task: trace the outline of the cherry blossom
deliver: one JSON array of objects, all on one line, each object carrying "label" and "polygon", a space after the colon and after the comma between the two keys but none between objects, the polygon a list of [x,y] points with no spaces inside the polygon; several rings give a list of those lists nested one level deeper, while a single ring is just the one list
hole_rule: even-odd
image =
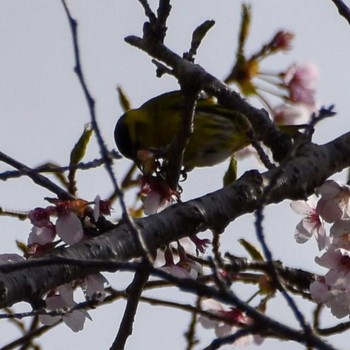
[{"label": "cherry blossom", "polygon": [[331,312],[334,316],[338,318],[342,318],[349,315],[350,311],[349,307],[350,303],[350,294],[348,290],[335,289],[331,289],[331,296],[327,302],[326,301],[326,306],[330,307]]},{"label": "cherry blossom", "polygon": [[83,239],[84,233],[82,225],[80,220],[76,214],[72,212],[68,212],[61,215],[57,218],[56,225],[56,232],[59,237],[67,244],[71,245],[80,241]]},{"label": "cherry blossom", "polygon": [[107,200],[101,200],[99,195],[97,195],[94,200],[94,205],[93,216],[95,221],[97,222],[99,217],[102,215],[107,215],[107,216],[111,214],[111,202]]},{"label": "cherry blossom", "polygon": [[186,269],[176,264],[169,264],[167,265],[163,265],[161,268],[161,269],[175,277],[180,278],[189,278],[196,279],[196,277],[194,273],[191,274],[191,271],[189,271]]},{"label": "cherry blossom", "polygon": [[105,283],[108,283],[108,281],[102,274],[98,273],[99,274],[92,274],[87,276],[84,281],[82,287],[84,291],[86,296],[88,299],[92,299],[100,301],[103,301],[105,297],[106,293],[104,286]]},{"label": "cherry blossom", "polygon": [[333,180],[327,180],[323,185],[316,189],[315,193],[321,197],[317,205],[316,210],[323,219],[327,222],[332,223],[339,220],[350,217],[350,187],[346,185],[341,184]]},{"label": "cherry blossom", "polygon": [[310,106],[303,103],[285,103],[275,107],[273,111],[275,123],[279,125],[295,125],[308,123],[312,114],[316,109],[310,107]]},{"label": "cherry blossom", "polygon": [[271,48],[273,51],[278,50],[286,51],[291,49],[292,47],[292,42],[294,38],[294,34],[289,32],[283,31],[278,31],[274,37],[271,42]]},{"label": "cherry blossom", "polygon": [[310,287],[310,291],[312,296],[317,303],[321,304],[325,304],[330,310],[333,315],[338,318],[342,318],[349,315],[350,311],[350,294],[348,289],[342,288],[333,288],[327,285],[324,278],[321,278],[311,283]]},{"label": "cherry blossom", "polygon": [[87,318],[92,319],[89,315],[86,310],[82,309],[70,310],[76,305],[77,305],[73,298],[73,290],[70,284],[66,284],[57,288],[57,290],[53,293],[48,295],[46,299],[46,309],[54,311],[62,311],[62,315],[55,316],[47,315],[39,315],[40,322],[46,325],[52,325],[56,323],[62,319],[66,325],[70,328],[75,332],[82,330],[84,326],[85,320]]},{"label": "cherry blossom", "polygon": [[301,244],[307,242],[313,235],[317,242],[319,250],[321,250],[325,248],[327,244],[327,239],[326,232],[323,221],[316,210],[316,196],[313,195],[309,197],[307,201],[295,201],[291,203],[291,208],[297,213],[305,217],[300,221],[296,227],[295,236],[296,241]]},{"label": "cherry blossom", "polygon": [[346,220],[339,220],[335,222],[332,226],[330,230],[330,235],[331,241],[333,245],[339,248],[342,248],[350,251],[350,220],[348,219]]},{"label": "cherry blossom", "polygon": [[[219,302],[213,299],[207,299],[202,302],[202,308],[208,312],[214,315],[219,316],[227,320],[227,322],[214,319],[201,315],[198,318],[198,322],[206,329],[213,328],[217,337],[225,337],[234,333],[239,330],[241,325],[247,325],[252,324],[252,320],[249,318],[241,311],[236,308],[228,308]],[[240,338],[235,341],[234,344],[242,347],[250,344],[253,342],[257,344],[261,344],[263,340],[260,336],[256,335],[249,335]]]},{"label": "cherry blossom", "polygon": [[40,245],[44,245],[53,242],[54,239],[56,235],[55,227],[50,221],[47,226],[41,226],[43,227],[37,226],[33,226],[29,235],[28,240],[28,245],[31,245],[37,243]]},{"label": "cherry blossom", "polygon": [[45,227],[49,225],[50,223],[50,214],[48,210],[43,208],[38,207],[34,209],[30,211],[29,210],[28,217],[33,225],[39,227]]},{"label": "cherry blossom", "polygon": [[195,279],[197,279],[199,275],[202,275],[203,273],[203,269],[201,264],[191,259],[187,258],[187,259],[180,260],[176,265],[179,269],[180,268],[186,272],[190,278]]},{"label": "cherry blossom", "polygon": [[174,202],[178,196],[178,193],[170,188],[166,181],[159,177],[144,175],[141,180],[141,196],[144,197],[144,204],[143,202],[144,213],[147,215],[155,214],[163,210]]},{"label": "cherry blossom", "polygon": [[[78,242],[83,239],[84,233],[81,222],[76,212],[81,213],[86,207],[86,201],[80,200],[73,201],[57,201],[56,206],[50,206],[46,208],[36,208],[28,213],[28,217],[34,225],[29,235],[28,242],[29,245],[36,244],[42,245],[42,246],[52,242],[57,234],[64,242],[70,245]],[[50,221],[50,216],[58,216],[55,225]]]},{"label": "cherry blossom", "polygon": [[329,269],[329,270],[324,277],[326,282],[328,286],[339,288],[338,286],[345,287],[350,290],[350,252],[346,250],[330,245],[325,253],[320,257],[316,257],[315,260],[318,264]]},{"label": "cherry blossom", "polygon": [[291,101],[298,103],[304,103],[311,106],[315,106],[315,89],[316,81],[319,75],[318,69],[315,65],[311,64],[300,65],[294,64],[286,71],[283,77],[285,84],[289,91],[289,97]]},{"label": "cherry blossom", "polygon": [[317,279],[310,284],[310,292],[314,300],[319,304],[325,303],[326,302],[330,299],[331,295],[329,291],[330,291],[330,286],[327,285],[324,277],[322,277]]},{"label": "cherry blossom", "polygon": [[163,270],[176,277],[181,278],[188,278],[195,279],[203,273],[202,265],[187,257],[186,253],[182,246],[178,243],[179,261],[175,264],[174,259],[171,249],[168,247],[165,249],[164,254],[165,264],[160,268]]}]

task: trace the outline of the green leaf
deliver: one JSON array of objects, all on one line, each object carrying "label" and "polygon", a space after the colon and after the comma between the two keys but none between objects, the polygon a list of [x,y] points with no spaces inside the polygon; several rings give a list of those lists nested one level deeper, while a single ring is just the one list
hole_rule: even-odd
[{"label": "green leaf", "polygon": [[130,110],[131,108],[131,104],[128,97],[127,96],[123,90],[119,85],[117,88],[119,98],[119,102],[124,112],[126,112]]},{"label": "green leaf", "polygon": [[16,244],[17,246],[23,254],[26,253],[27,247],[27,245],[23,242],[16,240]]},{"label": "green leaf", "polygon": [[239,36],[239,42],[238,53],[243,54],[246,41],[248,37],[250,28],[251,20],[251,8],[250,6],[246,4],[242,4],[241,20],[241,24]]},{"label": "green leaf", "polygon": [[[70,167],[71,167],[79,163],[83,158],[86,152],[87,147],[91,138],[92,133],[93,131],[91,127],[92,126],[88,124],[84,126],[84,130],[81,136],[78,141],[73,148],[70,155]],[[68,175],[69,185],[68,189],[70,193],[74,195],[75,194],[77,190],[76,185],[75,176],[77,169],[75,168],[71,168]]]},{"label": "green leaf", "polygon": [[223,185],[226,186],[236,180],[237,176],[237,161],[235,157],[233,155],[230,159],[229,165],[227,170],[224,176],[223,181]]},{"label": "green leaf", "polygon": [[75,165],[81,161],[84,156],[93,131],[90,124],[86,124],[88,125],[85,125],[84,130],[81,136],[71,152],[70,157],[70,165]]},{"label": "green leaf", "polygon": [[237,240],[245,249],[253,260],[260,261],[264,261],[264,258],[261,252],[252,244],[244,239]]}]

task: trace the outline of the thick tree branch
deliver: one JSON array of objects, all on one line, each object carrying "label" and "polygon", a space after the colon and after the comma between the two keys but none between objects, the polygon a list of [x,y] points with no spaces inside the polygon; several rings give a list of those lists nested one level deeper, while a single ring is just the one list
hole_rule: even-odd
[{"label": "thick tree branch", "polygon": [[[277,168],[261,174],[256,171],[249,171],[231,185],[212,193],[185,203],[177,204],[156,215],[137,220],[135,222],[143,237],[149,251],[153,251],[163,245],[183,237],[192,235],[210,228],[222,232],[228,224],[243,214],[253,212],[260,204],[260,199],[264,191],[273,181],[275,185],[270,189],[264,204],[277,203],[287,199],[302,199],[313,192],[315,188],[321,185],[328,177],[350,165],[350,133],[348,133],[323,146],[311,144],[306,145],[299,149],[293,157]],[[42,293],[54,287],[98,271],[104,268],[64,265],[39,266],[26,268],[25,261],[18,270],[10,272],[0,272],[0,307],[8,306],[20,301],[28,301],[35,305],[40,299]],[[102,235],[69,247],[55,250],[45,257],[58,256],[79,260],[92,259],[110,259],[125,261],[141,255],[140,249],[136,244],[130,231],[130,226],[120,223],[116,228]],[[278,177],[276,182],[276,173]]]}]

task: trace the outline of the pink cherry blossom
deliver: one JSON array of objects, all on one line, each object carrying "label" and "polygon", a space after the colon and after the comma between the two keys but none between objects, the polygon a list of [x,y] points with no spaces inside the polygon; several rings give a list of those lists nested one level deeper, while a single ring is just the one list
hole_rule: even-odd
[{"label": "pink cherry blossom", "polygon": [[275,107],[273,111],[275,123],[279,125],[292,125],[305,124],[309,122],[312,114],[315,110],[308,105],[301,103],[285,103]]},{"label": "pink cherry blossom", "polygon": [[50,221],[50,214],[48,210],[43,208],[42,208],[39,207],[32,210],[28,213],[28,217],[33,225],[39,227],[44,227],[49,225]]},{"label": "pink cherry blossom", "polygon": [[93,216],[95,221],[97,222],[99,217],[100,217],[101,214],[100,209],[100,197],[101,196],[97,195],[94,200],[94,205]]},{"label": "pink cherry blossom", "polygon": [[93,216],[95,221],[97,221],[100,216],[103,215],[110,215],[111,213],[111,202],[107,200],[101,200],[99,195],[97,195],[94,200],[94,205]]},{"label": "pink cherry blossom", "polygon": [[342,318],[349,315],[350,311],[349,304],[350,306],[350,295],[349,290],[339,289],[332,288],[330,292],[331,297],[329,299],[326,303],[326,306],[330,308],[331,312],[334,316],[338,318]]},{"label": "pink cherry blossom", "polygon": [[189,279],[187,278],[196,279],[196,277],[187,270],[179,265],[174,264],[172,265],[165,265],[160,268],[162,270],[163,270],[173,276],[179,278],[184,278]]},{"label": "pink cherry blossom", "polygon": [[305,217],[300,221],[296,227],[295,236],[296,241],[301,244],[307,242],[313,235],[317,242],[319,250],[321,250],[325,248],[327,244],[327,238],[323,220],[318,214],[316,210],[316,198],[314,195],[309,197],[307,201],[295,201],[291,203],[291,208],[297,213]]},{"label": "pink cherry blossom", "polygon": [[103,301],[105,297],[106,293],[104,286],[105,283],[108,283],[108,281],[102,274],[98,273],[99,274],[93,274],[86,277],[82,286],[86,296],[88,299],[92,299],[100,301]]},{"label": "pink cherry blossom", "polygon": [[327,222],[332,223],[339,220],[350,217],[350,187],[346,185],[341,184],[333,180],[327,180],[323,185],[316,189],[315,193],[321,196],[321,198],[318,202],[316,210],[323,219]]},{"label": "pink cherry blossom", "polygon": [[174,202],[175,202],[178,193],[170,188],[166,181],[159,177],[144,175],[141,180],[142,181],[141,188],[141,194],[144,198],[143,208],[146,215],[149,215],[157,213],[163,210]]},{"label": "pink cherry blossom", "polygon": [[186,253],[180,244],[178,244],[179,257],[179,261],[175,264],[173,254],[169,247],[165,248],[164,254],[165,264],[160,268],[173,276],[180,278],[188,278],[195,279],[203,273],[202,265],[187,257]]},{"label": "pink cherry blossom", "polygon": [[310,288],[310,292],[314,300],[319,304],[325,304],[330,310],[333,315],[338,318],[342,318],[349,315],[350,311],[349,304],[350,306],[350,294],[348,290],[344,288],[332,288],[326,283],[324,278],[320,278],[311,283]]},{"label": "pink cherry blossom", "polygon": [[203,273],[203,269],[201,264],[191,259],[187,258],[186,260],[180,260],[176,265],[176,267],[180,268],[186,272],[190,278],[195,279],[197,279],[199,275],[202,275]]},{"label": "pink cherry blossom", "polygon": [[311,106],[315,106],[315,89],[316,81],[319,75],[318,69],[315,65],[311,64],[299,65],[293,64],[286,72],[284,75],[284,82],[289,91],[289,96],[290,100],[297,103],[301,102]]},{"label": "pink cherry blossom", "polygon": [[346,219],[348,220],[339,220],[335,222],[332,226],[330,230],[330,235],[331,241],[333,245],[339,248],[342,248],[350,251],[350,219]]},{"label": "pink cherry blossom", "polygon": [[171,200],[165,197],[160,193],[153,190],[148,193],[148,194],[144,201],[143,206],[145,215],[149,215],[154,214],[160,212],[172,204]]},{"label": "pink cherry blossom", "polygon": [[56,323],[62,319],[66,325],[70,328],[75,332],[82,330],[84,326],[85,320],[87,318],[92,319],[89,315],[86,310],[82,309],[71,310],[76,304],[73,298],[73,290],[70,284],[66,284],[57,288],[57,290],[54,294],[50,295],[46,298],[46,309],[54,311],[61,311],[63,315],[56,316],[44,315],[39,315],[40,322],[46,325],[52,325]]},{"label": "pink cherry blossom", "polygon": [[317,279],[310,284],[310,291],[311,295],[315,301],[319,304],[322,304],[326,302],[330,299],[331,295],[330,290],[330,286],[327,285],[325,281],[324,277]]},{"label": "pink cherry blossom", "polygon": [[44,245],[53,242],[54,239],[56,235],[55,228],[53,224],[49,222],[48,226],[41,226],[43,227],[37,226],[33,226],[28,238],[28,245],[32,245],[32,244],[36,243],[40,245]]},{"label": "pink cherry blossom", "polygon": [[271,42],[271,49],[274,50],[279,50],[286,51],[291,49],[292,47],[292,41],[294,37],[294,34],[289,32],[283,31],[278,31]]},{"label": "pink cherry blossom", "polygon": [[83,238],[84,234],[83,228],[80,220],[76,214],[72,212],[67,213],[63,214],[58,217],[56,223],[56,232],[59,237],[66,243],[70,245],[80,242]]},{"label": "pink cherry blossom", "polygon": [[316,263],[320,265],[329,269],[329,270],[324,277],[327,285],[331,287],[340,288],[345,288],[350,289],[350,252],[346,250],[330,245],[325,253],[320,257],[315,258]]},{"label": "pink cherry blossom", "polygon": [[[229,335],[234,334],[243,325],[248,325],[252,323],[252,320],[248,317],[241,311],[235,308],[229,308],[225,306],[219,302],[213,299],[207,299],[202,302],[202,308],[208,312],[214,315],[227,319],[227,322],[214,319],[201,315],[198,318],[198,322],[206,329],[214,328],[216,336],[221,337],[225,337]],[[236,340],[234,344],[243,347],[248,345],[252,343],[261,344],[263,340],[260,336],[256,335],[249,335],[240,338]]]}]

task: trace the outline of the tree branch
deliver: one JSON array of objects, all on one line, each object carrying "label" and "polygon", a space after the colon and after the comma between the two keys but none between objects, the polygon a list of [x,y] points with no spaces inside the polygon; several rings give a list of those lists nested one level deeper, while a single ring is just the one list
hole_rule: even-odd
[{"label": "tree branch", "polygon": [[[231,185],[217,191],[187,202],[175,205],[158,214],[134,221],[150,251],[154,251],[161,246],[183,237],[192,235],[210,228],[222,232],[229,223],[244,214],[253,212],[260,204],[260,197],[266,188],[276,176],[276,172],[280,174],[273,187],[269,192],[265,204],[277,203],[287,199],[304,199],[333,174],[342,170],[350,165],[350,132],[324,145],[308,144],[298,149],[295,155],[281,166],[261,174],[256,171],[249,171]],[[19,270],[8,272],[0,272],[0,307],[8,306],[20,301],[27,301],[35,305],[39,301],[42,294],[54,287],[104,269],[96,267],[72,266],[68,264],[63,264],[48,266],[38,266],[27,268],[24,261]],[[134,257],[141,256],[141,251],[130,232],[131,228],[126,224],[118,224],[116,228],[102,235],[74,245],[70,247],[56,249],[42,258],[63,257],[77,260],[92,259],[111,259],[119,261],[126,261]]]},{"label": "tree branch", "polygon": [[346,19],[346,20],[350,25],[350,10],[348,6],[341,0],[332,0],[332,1],[335,5],[337,8],[340,15]]},{"label": "tree branch", "polygon": [[53,193],[55,193],[59,199],[64,200],[71,200],[75,198],[65,190],[57,185],[53,182],[44,176],[38,173],[38,171],[34,170],[10,157],[2,152],[0,152],[0,161],[1,161],[12,166],[18,170],[23,174],[25,174],[30,178],[38,185],[42,187],[47,189]]},{"label": "tree branch", "polygon": [[172,74],[176,76],[182,88],[187,85],[193,86],[194,81],[198,87],[204,90],[210,95],[217,97],[220,104],[229,109],[238,111],[245,115],[253,127],[256,137],[264,142],[264,144],[270,148],[276,161],[282,161],[288,153],[292,146],[290,138],[276,127],[269,117],[265,110],[255,108],[247,102],[237,93],[233,91],[226,85],[212,75],[208,73],[200,66],[184,59],[160,43],[151,41],[134,36],[129,36],[125,38],[126,42],[146,52],[151,56],[167,65],[173,69]]}]

